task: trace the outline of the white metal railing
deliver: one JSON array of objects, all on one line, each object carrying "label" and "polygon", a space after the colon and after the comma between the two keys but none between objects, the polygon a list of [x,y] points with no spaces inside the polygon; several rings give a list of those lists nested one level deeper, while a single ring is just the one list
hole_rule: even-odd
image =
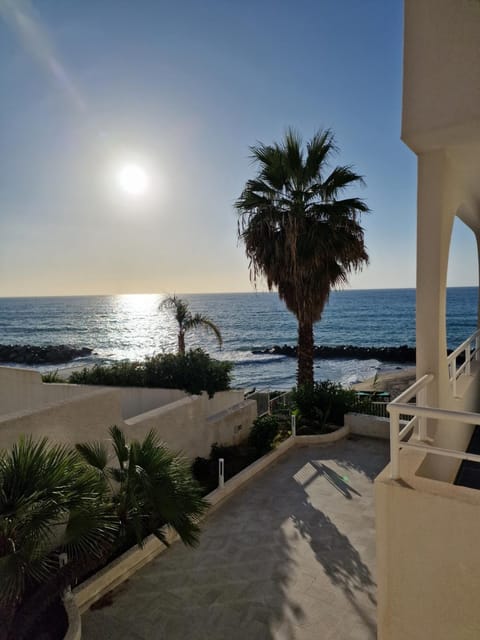
[{"label": "white metal railing", "polygon": [[[450,381],[453,395],[457,397],[457,380],[461,374],[471,375],[471,364],[472,360],[480,360],[480,330],[477,330],[449,355],[447,359]],[[457,358],[464,353],[464,362],[457,368]]]},{"label": "white metal railing", "polygon": [[281,407],[285,408],[290,397],[292,393],[291,391],[287,391],[273,397],[269,397],[268,406],[268,412],[270,415],[274,411],[275,407],[281,406]]},{"label": "white metal railing", "polygon": [[[424,393],[429,384],[434,380],[433,374],[426,374],[419,379],[410,387],[389,404],[387,409],[390,414],[390,445],[391,463],[390,474],[392,479],[400,479],[399,456],[401,448],[424,451],[429,454],[456,458],[462,460],[468,460],[480,463],[480,455],[472,454],[462,451],[437,447],[427,441],[426,422],[428,418],[439,421],[447,420],[463,424],[480,425],[480,413],[455,411],[412,404],[410,400]],[[412,417],[400,430],[400,414]],[[417,433],[415,439],[405,440],[417,426]]]}]

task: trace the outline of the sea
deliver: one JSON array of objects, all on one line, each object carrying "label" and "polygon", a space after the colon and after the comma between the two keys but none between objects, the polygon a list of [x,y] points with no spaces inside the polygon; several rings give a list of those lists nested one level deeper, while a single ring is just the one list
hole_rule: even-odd
[{"label": "sea", "polygon": [[[67,366],[140,359],[158,353],[172,352],[176,349],[176,324],[167,311],[158,311],[163,294],[131,294],[121,295],[11,298],[0,298],[0,344],[56,345],[63,344],[94,349],[93,355],[64,365],[37,367],[42,371],[60,369]],[[213,336],[199,330],[187,336],[187,348],[202,347],[214,357],[234,363],[233,382],[234,387],[265,389],[289,389],[295,384],[296,362],[294,358],[278,355],[251,353],[258,349],[268,349],[275,345],[296,345],[297,322],[275,292],[234,293],[181,295],[190,303],[192,312],[205,314],[217,324],[223,334],[223,346],[220,350]],[[415,289],[345,290],[332,292],[322,318],[315,326],[315,343],[319,345],[396,346],[402,345],[415,346]],[[447,289],[447,325],[448,347],[455,348],[476,329],[478,290],[475,286]],[[320,380],[329,379],[348,385],[373,376],[377,372],[385,372],[408,366],[403,363],[383,363],[376,359],[324,359],[315,361],[315,379]]]}]

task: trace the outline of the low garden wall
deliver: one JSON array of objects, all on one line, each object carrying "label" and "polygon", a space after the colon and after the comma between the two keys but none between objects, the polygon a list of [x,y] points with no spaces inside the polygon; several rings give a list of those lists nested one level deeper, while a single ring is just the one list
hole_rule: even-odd
[{"label": "low garden wall", "polygon": [[[225,445],[234,444],[247,437],[253,421],[256,417],[256,402],[247,400],[245,402],[241,393],[242,401],[221,412],[208,416],[207,413],[211,408],[210,400],[204,395],[200,396],[188,396],[170,404],[134,417],[125,421],[126,431],[128,437],[143,438],[153,427],[164,442],[173,450],[180,450],[183,454],[192,459],[198,456],[203,457],[208,457],[212,444],[216,443]],[[222,392],[222,403],[226,404],[228,392]],[[233,400],[237,400],[237,392],[233,392]]]},{"label": "low garden wall", "polygon": [[349,428],[351,433],[360,436],[377,438],[390,440],[390,425],[389,418],[380,417],[366,414],[356,413],[349,413],[345,415],[344,424]]}]

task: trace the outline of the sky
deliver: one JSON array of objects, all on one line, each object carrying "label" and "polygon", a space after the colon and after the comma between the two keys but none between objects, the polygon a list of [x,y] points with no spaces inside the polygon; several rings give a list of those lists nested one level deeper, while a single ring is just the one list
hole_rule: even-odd
[{"label": "sky", "polygon": [[[288,126],[293,126],[307,139],[320,128],[332,128],[340,150],[335,163],[352,164],[367,182],[356,194],[365,199],[371,211],[363,220],[371,265],[350,280],[351,288],[414,287],[415,281],[416,158],[400,139],[402,51],[402,1],[396,0],[183,0],[168,3],[161,0],[0,0],[0,296],[180,292],[185,293],[251,291],[247,259],[237,240],[237,220],[233,205],[247,179],[256,173],[249,157],[249,145],[278,141]],[[455,287],[477,283],[476,250],[470,232],[459,222],[455,227],[449,267],[449,284]],[[148,175],[149,187],[144,195],[133,197],[120,188],[116,177],[124,164],[138,164]]]}]

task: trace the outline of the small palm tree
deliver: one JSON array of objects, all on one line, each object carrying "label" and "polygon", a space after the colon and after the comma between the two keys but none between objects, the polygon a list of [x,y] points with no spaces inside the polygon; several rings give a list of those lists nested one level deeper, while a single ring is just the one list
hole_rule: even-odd
[{"label": "small palm tree", "polygon": [[[31,438],[22,438],[9,452],[0,452],[0,638],[21,638],[29,635],[38,615],[56,598],[60,597],[67,585],[75,578],[96,567],[108,554],[112,548],[118,532],[118,520],[112,511],[104,483],[95,471],[86,465],[76,451],[62,445],[50,445],[46,439],[35,441]],[[58,553],[67,553],[68,563],[63,568],[59,568]]]},{"label": "small palm tree", "polygon": [[174,295],[163,300],[159,307],[160,310],[167,309],[173,311],[174,316],[178,326],[178,352],[183,355],[185,354],[185,335],[190,331],[199,328],[204,328],[211,331],[216,337],[221,348],[223,341],[221,332],[211,319],[201,314],[192,314],[189,308],[189,303]]},{"label": "small palm tree", "polygon": [[80,444],[75,447],[86,462],[92,466],[106,482],[111,483],[114,507],[121,525],[120,538],[122,544],[141,544],[147,535],[154,534],[163,542],[167,542],[163,528],[165,524],[175,530],[185,544],[194,546],[198,541],[199,527],[198,522],[208,506],[206,501],[202,498],[200,487],[192,477],[189,462],[183,458],[169,451],[161,442],[152,429],[142,442],[133,439],[128,445],[124,433],[116,425],[109,429],[116,458],[114,467],[108,465],[109,453],[107,447],[101,442]]},{"label": "small palm tree", "polygon": [[298,320],[298,384],[313,384],[313,325],[320,319],[331,289],[346,283],[349,274],[361,268],[369,260],[364,243],[364,232],[359,220],[360,214],[368,211],[366,204],[358,197],[345,197],[345,191],[363,181],[349,166],[328,167],[330,157],[336,149],[333,135],[329,130],[317,132],[306,145],[295,131],[287,130],[284,140],[279,144],[268,145],[260,144],[251,148],[252,157],[259,167],[255,178],[248,180],[236,204],[239,220],[239,238],[244,242],[253,281],[264,275],[270,289],[276,286],[280,297]]}]

